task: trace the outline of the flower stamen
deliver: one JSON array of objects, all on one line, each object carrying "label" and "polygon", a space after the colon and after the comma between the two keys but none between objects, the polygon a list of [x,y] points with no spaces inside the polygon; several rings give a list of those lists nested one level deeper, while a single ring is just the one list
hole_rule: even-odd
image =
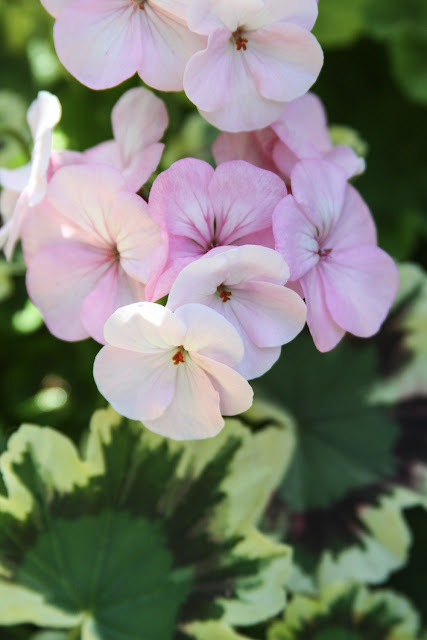
[{"label": "flower stamen", "polygon": [[217,287],[217,292],[223,303],[229,301],[232,295],[232,291],[226,291],[223,286],[224,285],[221,285]]},{"label": "flower stamen", "polygon": [[183,355],[183,350],[182,352],[183,346],[180,346],[175,354],[172,358],[174,365],[178,365],[180,363],[185,363],[185,361]]},{"label": "flower stamen", "polygon": [[321,258],[325,258],[329,256],[332,251],[332,248],[322,249],[319,248],[318,252],[317,252],[320,257]]},{"label": "flower stamen", "polygon": [[244,37],[242,37],[242,29],[238,28],[235,32],[231,33],[235,41],[236,46],[236,50],[239,51],[241,50],[246,51],[247,47],[248,39]]}]

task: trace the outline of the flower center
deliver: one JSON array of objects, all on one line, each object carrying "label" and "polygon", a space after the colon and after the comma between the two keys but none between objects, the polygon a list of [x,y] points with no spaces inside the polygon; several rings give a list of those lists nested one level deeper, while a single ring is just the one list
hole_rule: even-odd
[{"label": "flower center", "polygon": [[144,10],[144,5],[146,0],[134,0],[135,3],[139,9]]},{"label": "flower center", "polygon": [[242,32],[242,28],[239,27],[236,31],[232,33],[232,38],[233,36],[236,46],[236,50],[239,51],[241,50],[246,51],[247,47],[248,39],[242,36],[243,30]]},{"label": "flower center", "polygon": [[332,251],[332,248],[322,249],[319,248],[318,252],[317,252],[321,259],[328,257]]},{"label": "flower center", "polygon": [[226,291],[224,285],[221,285],[217,287],[217,293],[224,303],[230,300],[232,293],[231,291]]},{"label": "flower center", "polygon": [[181,345],[182,346],[178,347],[177,351],[173,357],[172,358],[174,365],[177,365],[181,363],[185,363],[184,357],[183,354],[183,346]]}]

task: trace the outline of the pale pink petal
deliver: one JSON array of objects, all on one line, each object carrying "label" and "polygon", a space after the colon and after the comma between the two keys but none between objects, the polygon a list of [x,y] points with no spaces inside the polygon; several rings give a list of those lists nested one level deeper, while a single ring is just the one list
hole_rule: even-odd
[{"label": "pale pink petal", "polygon": [[306,216],[319,231],[318,235],[320,242],[327,237],[330,231],[335,225],[342,212],[347,185],[347,176],[342,168],[324,160],[303,160],[296,165],[291,175],[292,193],[296,201]]},{"label": "pale pink petal", "polygon": [[332,144],[327,126],[327,116],[322,102],[314,93],[309,93],[288,103],[285,108],[283,115],[271,126],[282,141],[295,152],[299,159],[312,157],[315,150],[321,153],[326,153],[332,148]]},{"label": "pale pink petal", "polygon": [[140,12],[143,31],[140,44],[141,48],[141,57],[138,67],[138,74],[146,84],[162,91],[180,91],[183,87],[184,69],[191,56],[204,47],[206,42],[205,38],[190,31],[188,27],[169,14],[159,10],[147,3],[144,7],[144,11]]},{"label": "pale pink petal", "polygon": [[375,224],[371,213],[368,207],[356,189],[350,185],[347,185],[345,196],[344,205],[339,219],[334,227],[329,234],[327,241],[329,245],[335,249],[344,249],[356,247],[362,245],[376,245],[377,241]]},{"label": "pale pink petal", "polygon": [[264,3],[263,0],[193,0],[190,4],[187,15],[189,26],[194,31],[208,35],[213,30],[218,28],[225,27],[228,31],[233,32],[240,26],[247,23],[251,19],[258,14]]},{"label": "pale pink petal", "polygon": [[97,246],[103,247],[106,243],[110,245],[112,240],[107,221],[117,193],[126,187],[121,175],[112,168],[105,166],[80,165],[65,167],[57,171],[49,184],[49,190],[48,197],[53,206],[72,222],[77,225],[87,234],[88,242]]},{"label": "pale pink petal", "polygon": [[[292,171],[299,159],[292,149],[280,140],[278,140],[274,147],[272,156],[276,167],[276,172],[280,172],[288,183],[290,183],[290,178]],[[309,156],[313,158],[313,155]]]},{"label": "pale pink petal", "polygon": [[187,65],[184,76],[184,88],[187,95],[198,108],[205,119],[219,129],[232,132],[262,129],[281,116],[284,104],[269,100],[260,95],[251,73],[246,63],[243,50],[237,52],[235,42],[230,40],[230,32],[223,30],[217,30],[210,35],[207,49],[194,55]]},{"label": "pale pink petal", "polygon": [[364,158],[358,156],[350,147],[343,145],[337,145],[331,149],[328,153],[324,154],[326,159],[342,167],[346,172],[348,178],[362,174],[366,168],[366,163]]},{"label": "pale pink petal", "polygon": [[340,250],[333,250],[329,257],[322,263],[322,274],[325,290],[325,296],[328,309],[335,322],[347,331],[360,337],[369,337],[377,332],[387,315],[396,296],[399,284],[398,271],[396,265],[389,255],[376,246],[362,246],[355,248]]},{"label": "pale pink petal", "polygon": [[223,163],[217,168],[209,186],[210,198],[214,209],[217,231],[217,244],[224,245],[236,242],[240,238],[272,227],[272,214],[276,205],[287,193],[286,186],[278,176],[272,173],[253,166],[245,162],[237,160]]},{"label": "pale pink petal", "polygon": [[28,216],[28,213],[31,209],[28,200],[28,195],[25,189],[20,195],[18,199],[12,216],[7,224],[7,230],[4,234],[4,252],[7,260],[11,260],[15,246],[21,236],[22,228],[25,220]]},{"label": "pale pink petal", "polygon": [[315,225],[305,216],[292,195],[287,195],[276,207],[273,214],[273,228],[275,240],[275,248],[284,258],[290,269],[290,277],[292,281],[298,280],[319,262],[317,234]]},{"label": "pale pink petal", "polygon": [[57,17],[62,10],[67,6],[73,2],[73,0],[41,0],[41,3],[44,7],[52,16]]},{"label": "pale pink petal", "polygon": [[263,8],[253,17],[252,17],[244,24],[250,29],[256,29],[265,26],[274,22],[281,22],[294,23],[307,30],[310,31],[313,27],[317,18],[318,9],[316,0],[265,0]]},{"label": "pale pink petal", "polygon": [[257,131],[236,133],[221,133],[212,146],[212,153],[217,164],[231,160],[244,160],[258,167],[271,171],[276,171],[276,165],[273,159],[273,150],[277,140],[277,136],[271,128],[266,128]]},{"label": "pale pink petal", "polygon": [[175,391],[177,371],[172,362],[170,353],[162,351],[147,354],[134,351],[124,350],[108,345],[98,353],[95,359],[93,372],[96,385],[101,393],[119,413],[131,419],[142,420],[154,419],[163,414],[172,401]]},{"label": "pale pink petal", "polygon": [[208,376],[198,364],[188,356],[184,365],[178,364],[177,369],[175,393],[172,401],[162,415],[155,420],[144,420],[145,427],[161,435],[169,437],[175,440],[186,440],[207,438],[217,435],[224,425],[224,421],[221,415],[219,407],[219,395]]},{"label": "pale pink petal", "polygon": [[75,0],[61,11],[54,25],[54,39],[57,55],[68,71],[84,84],[93,89],[103,89],[115,86],[133,75],[139,67],[142,55],[142,42],[145,36],[145,11],[139,9],[138,3],[131,3],[127,0]]},{"label": "pale pink petal", "polygon": [[221,363],[198,354],[193,354],[193,359],[207,374],[219,396],[220,404],[220,410],[222,415],[236,415],[248,410],[252,404],[253,400],[253,390],[243,377],[236,371]]},{"label": "pale pink petal", "polygon": [[84,164],[85,160],[85,154],[79,152],[67,150],[63,150],[59,151],[52,151],[50,155],[50,161],[48,169],[48,182],[55,172],[61,168],[66,166],[80,164]]},{"label": "pale pink petal", "polygon": [[97,281],[108,267],[102,255],[89,247],[70,242],[59,243],[40,252],[32,258],[28,265],[26,282],[29,296],[40,311],[50,332],[57,337],[69,341],[80,340],[89,336],[81,321],[80,316],[82,303]]},{"label": "pale pink petal", "polygon": [[131,164],[132,156],[136,153],[157,142],[161,139],[168,125],[168,114],[163,101],[150,91],[140,87],[136,87],[127,91],[116,103],[112,112],[112,124],[114,136],[120,147],[125,166]]},{"label": "pale pink petal", "polygon": [[191,352],[197,352],[202,356],[219,361],[226,365],[233,367],[243,358],[243,344],[236,330],[225,318],[209,307],[199,304],[185,304],[177,309],[174,315],[186,325],[186,332],[183,344],[184,348]]},{"label": "pale pink petal", "polygon": [[304,277],[301,281],[307,307],[307,323],[314,342],[318,350],[322,352],[326,352],[331,350],[335,347],[345,334],[345,330],[336,323],[332,317],[327,306],[325,296],[325,288],[320,269],[311,269]]},{"label": "pale pink petal", "polygon": [[[231,286],[245,285],[249,281],[261,281],[271,282],[275,284],[285,284],[290,276],[289,267],[282,257],[278,252],[264,246],[252,245],[246,245],[238,247],[223,247],[220,255],[226,262],[228,266],[226,279],[222,281]],[[210,254],[207,254],[205,260],[208,260]]]},{"label": "pale pink petal", "polygon": [[260,347],[273,347],[285,344],[294,339],[303,328],[306,320],[306,307],[300,296],[286,287],[280,285],[262,281],[252,281],[240,286],[230,301],[232,305],[234,313],[238,319],[241,326],[253,343]]},{"label": "pale pink petal", "polygon": [[28,265],[31,259],[40,251],[64,240],[71,240],[77,243],[85,244],[87,240],[87,234],[83,231],[51,205],[46,197],[39,205],[31,208],[31,215],[26,216],[23,222],[21,230],[22,247],[26,264]]},{"label": "pale pink petal", "polygon": [[174,311],[179,307],[188,303],[197,303],[212,306],[211,301],[213,296],[217,297],[217,290],[218,286],[225,282],[228,270],[228,263],[224,256],[220,255],[210,258],[208,253],[205,257],[194,261],[183,268],[175,280],[168,296],[167,307]]},{"label": "pale pink petal", "polygon": [[107,270],[103,273],[85,299],[81,309],[81,320],[83,325],[91,337],[101,343],[105,343],[104,336],[104,326],[107,320],[118,308],[140,301],[144,301],[144,285],[128,277],[118,262],[111,264]]},{"label": "pale pink petal", "polygon": [[108,140],[86,150],[82,154],[86,163],[99,164],[105,164],[119,171],[123,170],[123,163],[119,146],[115,140]]},{"label": "pale pink petal", "polygon": [[104,327],[104,337],[107,343],[120,349],[144,353],[157,353],[160,349],[168,352],[175,347],[183,344],[186,328],[182,321],[178,318],[168,309],[160,305],[149,302],[139,302],[118,309],[107,321]]},{"label": "pale pink petal", "polygon": [[316,38],[309,32],[295,24],[287,23],[276,23],[253,32],[246,33],[248,39],[247,50],[243,53],[258,90],[265,99],[281,102],[284,108],[284,103],[295,99],[306,93],[318,77],[323,64],[323,52]]}]

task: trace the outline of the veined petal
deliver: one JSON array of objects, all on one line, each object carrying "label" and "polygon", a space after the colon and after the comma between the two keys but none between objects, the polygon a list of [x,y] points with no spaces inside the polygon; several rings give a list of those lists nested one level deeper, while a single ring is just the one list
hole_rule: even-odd
[{"label": "veined petal", "polygon": [[142,55],[142,42],[145,36],[145,11],[140,10],[137,3],[130,3],[126,0],[75,0],[61,11],[54,25],[54,39],[57,55],[68,71],[84,84],[93,89],[103,89],[115,86],[133,75],[139,67]]},{"label": "veined petal", "polygon": [[186,327],[186,332],[183,343],[184,348],[190,352],[195,352],[205,357],[219,361],[228,366],[234,367],[243,357],[243,344],[236,330],[225,318],[209,307],[199,304],[185,304],[177,309],[174,314]]},{"label": "veined petal", "polygon": [[144,421],[157,418],[164,413],[174,397],[176,385],[177,369],[173,364],[170,353],[160,351],[151,353],[144,353],[126,350],[107,345],[101,349],[95,359],[93,372],[96,385],[101,393],[118,412],[131,419]]},{"label": "veined petal", "polygon": [[292,195],[288,195],[277,205],[273,213],[273,228],[276,246],[276,250],[282,255],[289,266],[290,270],[290,277],[291,281],[298,280],[305,274],[313,268],[319,262],[318,249],[317,232],[315,226],[303,213]]},{"label": "veined petal", "polygon": [[243,53],[258,90],[263,98],[281,102],[284,109],[284,103],[295,99],[306,93],[318,77],[323,64],[323,52],[316,38],[310,33],[296,24],[286,23],[276,23],[247,34],[248,39],[247,50]]},{"label": "veined petal", "polygon": [[245,162],[236,160],[221,164],[216,170],[209,187],[210,198],[213,206],[216,223],[218,244],[231,244],[246,235],[256,233],[272,226],[272,214],[276,205],[287,193],[286,186],[278,176],[272,173],[253,166]]},{"label": "veined petal", "polygon": [[103,273],[85,299],[81,309],[81,316],[82,324],[90,335],[101,344],[105,344],[104,333],[104,324],[116,309],[137,302],[144,300],[144,292],[145,288],[143,284],[129,277],[124,271],[118,262],[110,264],[107,270]]},{"label": "veined petal", "polygon": [[143,25],[143,35],[141,39],[141,56],[138,68],[138,73],[144,82],[157,89],[164,91],[180,91],[183,87],[183,79],[185,66],[194,53],[204,48],[206,41],[204,37],[192,32],[187,26],[170,14],[156,9],[155,5],[151,6],[147,3],[141,13],[141,21]]},{"label": "veined petal", "polygon": [[187,357],[185,363],[177,365],[175,394],[172,401],[162,415],[155,420],[144,420],[145,426],[156,433],[177,440],[201,439],[216,436],[225,424],[221,415],[219,395],[208,376],[198,364],[198,362]]},{"label": "veined petal", "polygon": [[345,334],[345,330],[335,322],[326,303],[325,288],[320,269],[316,268],[311,270],[301,279],[301,283],[304,293],[307,309],[307,323],[314,342],[318,350],[322,352],[326,352],[331,350],[335,347]]},{"label": "veined petal", "polygon": [[161,305],[149,302],[139,302],[117,309],[107,321],[104,327],[104,338],[107,343],[120,349],[144,353],[156,353],[160,351],[170,352],[173,348],[182,345],[186,332],[185,324],[168,309]]},{"label": "veined petal", "polygon": [[296,165],[291,175],[292,193],[296,201],[306,216],[319,231],[319,242],[323,241],[334,227],[342,212],[347,185],[347,177],[343,169],[324,160],[312,160],[308,159],[300,162]]},{"label": "veined petal", "polygon": [[98,280],[108,268],[108,264],[102,254],[90,247],[71,242],[58,243],[41,251],[32,257],[28,265],[26,281],[29,296],[40,311],[50,332],[54,335],[64,340],[72,341],[84,339],[89,335],[82,323],[80,316],[83,301],[93,288]]},{"label": "veined petal", "polygon": [[376,334],[387,315],[396,296],[399,284],[399,279],[397,267],[392,258],[377,246],[361,246],[352,248],[339,250],[334,249],[330,256],[322,265],[322,274],[325,290],[325,296],[328,309],[335,322],[347,331],[360,337],[369,337]]},{"label": "veined petal", "polygon": [[219,362],[197,354],[193,354],[193,359],[207,374],[219,396],[221,415],[236,415],[248,410],[252,404],[253,400],[253,390],[241,374],[227,366]]},{"label": "veined petal", "polygon": [[328,236],[328,242],[334,249],[344,249],[356,247],[363,245],[376,245],[377,240],[375,224],[370,211],[366,204],[356,189],[352,185],[347,185],[343,208],[339,219],[334,227],[330,232]]}]

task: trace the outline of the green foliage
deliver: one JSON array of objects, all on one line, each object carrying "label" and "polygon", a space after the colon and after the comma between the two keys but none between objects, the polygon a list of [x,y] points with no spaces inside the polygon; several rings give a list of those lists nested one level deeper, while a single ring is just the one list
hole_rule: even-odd
[{"label": "green foliage", "polygon": [[289,569],[289,550],[268,540],[251,528],[241,527],[231,536],[212,524],[227,494],[222,482],[232,470],[230,464],[240,444],[232,423],[221,447],[214,446],[210,456],[205,449],[205,462],[196,475],[191,475],[191,456],[180,472],[185,445],[172,445],[144,430],[140,425],[123,421],[111,410],[102,410],[94,415],[84,457],[80,456],[70,440],[49,428],[23,426],[10,438],[7,450],[0,460],[7,496],[0,500],[0,625],[27,623],[54,628],[81,628],[82,639],[112,640],[145,634],[154,640],[173,639],[182,624],[195,620],[222,619],[224,625],[256,622],[281,610],[284,602],[283,584]]}]

